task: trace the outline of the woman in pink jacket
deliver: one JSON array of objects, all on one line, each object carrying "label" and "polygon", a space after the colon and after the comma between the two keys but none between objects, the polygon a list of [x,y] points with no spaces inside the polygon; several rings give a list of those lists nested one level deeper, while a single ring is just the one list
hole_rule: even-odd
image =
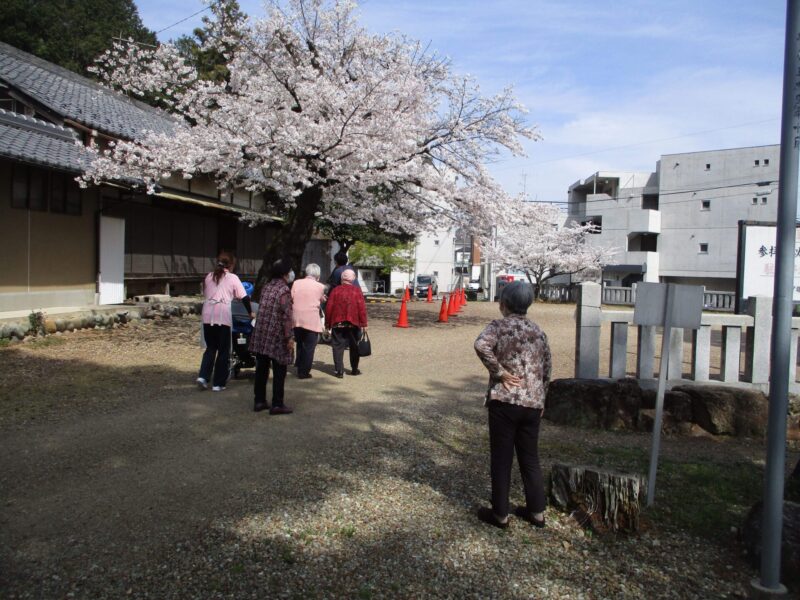
[{"label": "woman in pink jacket", "polygon": [[325,286],[319,282],[320,272],[320,266],[310,262],[305,268],[306,278],[294,282],[291,291],[293,306],[294,334],[296,343],[297,355],[296,363],[298,379],[305,379],[313,377],[310,372],[317,343],[321,331],[320,306],[325,298]]},{"label": "woman in pink jacket", "polygon": [[197,383],[201,390],[207,389],[213,372],[213,391],[218,392],[224,390],[229,374],[229,365],[232,319],[231,302],[234,298],[242,300],[247,311],[252,315],[250,300],[238,276],[231,272],[235,269],[236,260],[232,253],[224,251],[218,255],[215,270],[207,275],[203,284],[203,291],[205,298],[202,311],[203,333],[206,349],[203,355]]}]

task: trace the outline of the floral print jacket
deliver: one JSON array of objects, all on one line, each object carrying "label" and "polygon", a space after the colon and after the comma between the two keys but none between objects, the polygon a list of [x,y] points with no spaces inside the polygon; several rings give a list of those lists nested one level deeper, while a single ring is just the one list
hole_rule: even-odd
[{"label": "floral print jacket", "polygon": [[[546,335],[539,326],[522,315],[513,315],[492,321],[476,339],[474,347],[478,356],[488,370],[490,375],[486,401],[495,400],[543,410],[547,388],[551,374],[551,354]],[[520,386],[506,390],[499,379],[505,371],[522,379]]]},{"label": "floral print jacket", "polygon": [[280,364],[287,365],[291,363],[293,359],[292,353],[289,347],[289,340],[293,338],[293,309],[290,289],[284,279],[278,278],[271,281],[264,287],[261,294],[255,326],[250,341],[249,349],[253,352],[267,356],[275,360]]}]

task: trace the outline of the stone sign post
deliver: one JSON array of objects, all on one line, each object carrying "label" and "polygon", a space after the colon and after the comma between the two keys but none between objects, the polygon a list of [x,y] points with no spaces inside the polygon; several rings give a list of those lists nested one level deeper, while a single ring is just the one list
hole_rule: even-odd
[{"label": "stone sign post", "polygon": [[[652,445],[648,479],[647,505],[652,506],[654,501],[656,477],[660,447],[660,442],[666,381],[669,369],[672,328],[699,329],[701,324],[704,288],[700,286],[654,283],[640,283],[637,287],[637,294],[634,312],[634,324],[641,326],[663,326],[661,357],[657,393]],[[674,365],[680,372],[681,364]]]}]

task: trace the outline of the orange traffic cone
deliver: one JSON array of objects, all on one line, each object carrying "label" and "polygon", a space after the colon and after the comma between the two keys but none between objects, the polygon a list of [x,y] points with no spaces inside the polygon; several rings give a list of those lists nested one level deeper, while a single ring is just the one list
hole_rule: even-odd
[{"label": "orange traffic cone", "polygon": [[448,323],[448,310],[447,299],[443,295],[439,316],[438,322]]},{"label": "orange traffic cone", "polygon": [[404,299],[401,304],[401,307],[397,323],[393,326],[401,328],[408,328],[409,326],[408,320],[406,300]]},{"label": "orange traffic cone", "polygon": [[407,286],[405,286],[405,290],[403,300],[403,302],[408,302],[410,299],[409,287]]},{"label": "orange traffic cone", "polygon": [[467,304],[466,295],[466,290],[463,288],[462,287],[461,294],[461,305],[462,307],[466,305]]},{"label": "orange traffic cone", "polygon": [[450,294],[448,309],[448,316],[454,316],[457,314],[456,301],[456,292]]},{"label": "orange traffic cone", "polygon": [[428,288],[426,303],[433,303],[432,287],[433,286],[429,285]]},{"label": "orange traffic cone", "polygon": [[461,289],[458,289],[455,294],[455,311],[456,313],[460,313],[461,309]]},{"label": "orange traffic cone", "polygon": [[468,302],[467,299],[467,295],[465,290],[463,298],[463,305],[466,306]]}]

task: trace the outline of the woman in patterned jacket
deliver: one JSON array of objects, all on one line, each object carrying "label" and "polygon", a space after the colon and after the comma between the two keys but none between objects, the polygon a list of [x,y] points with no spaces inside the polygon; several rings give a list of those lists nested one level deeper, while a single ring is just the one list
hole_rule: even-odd
[{"label": "woman in patterned jacket", "polygon": [[[295,278],[289,260],[282,259],[273,263],[271,270],[271,280],[262,290],[255,325],[249,347],[256,355],[256,370],[254,388],[254,411],[258,412],[268,408],[271,415],[289,414],[293,412],[284,402],[284,386],[288,365],[293,361],[294,347],[292,300],[289,285]],[[266,399],[266,388],[269,376],[270,364],[273,370],[272,407],[268,405]]]},{"label": "woman in patterned jacket", "polygon": [[537,324],[525,318],[527,311],[533,300],[533,286],[518,280],[505,287],[500,298],[500,308],[503,318],[491,322],[477,338],[474,347],[490,376],[486,400],[488,411],[490,442],[490,464],[492,495],[492,508],[483,507],[478,510],[478,519],[500,528],[508,528],[509,491],[513,458],[515,447],[525,492],[526,507],[516,507],[515,514],[537,527],[544,527],[545,494],[538,454],[538,433],[551,372],[551,354],[546,335]]}]

